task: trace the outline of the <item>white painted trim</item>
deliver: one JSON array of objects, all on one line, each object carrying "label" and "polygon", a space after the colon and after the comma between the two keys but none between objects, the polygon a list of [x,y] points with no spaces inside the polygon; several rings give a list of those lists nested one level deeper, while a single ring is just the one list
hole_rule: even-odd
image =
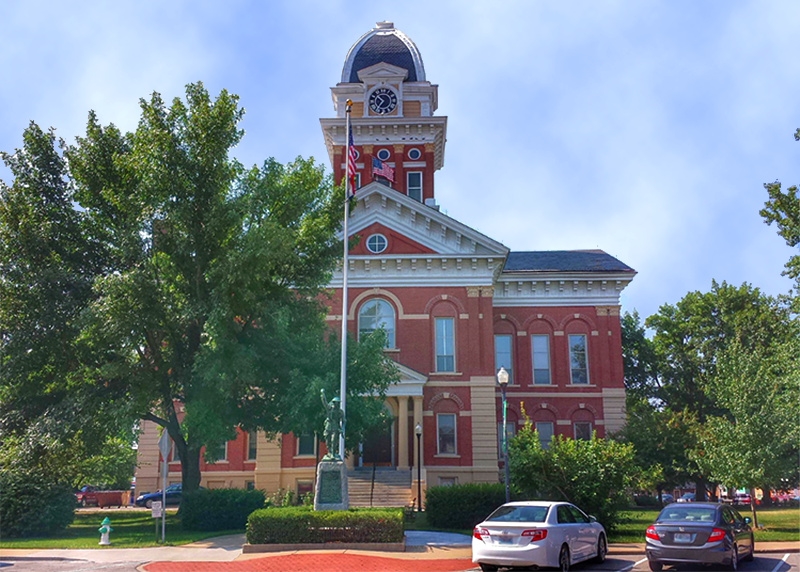
[{"label": "white painted trim", "polygon": [[[436,413],[436,450],[437,452],[435,456],[458,457],[458,415],[455,413]],[[439,434],[439,418],[443,415],[452,415],[454,419],[454,445],[455,453],[451,454],[447,453],[441,453],[439,450],[440,443]]]}]

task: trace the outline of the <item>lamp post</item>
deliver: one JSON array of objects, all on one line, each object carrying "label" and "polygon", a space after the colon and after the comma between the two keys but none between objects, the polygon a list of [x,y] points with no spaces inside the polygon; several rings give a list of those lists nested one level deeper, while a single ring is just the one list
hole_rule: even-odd
[{"label": "lamp post", "polygon": [[502,366],[497,373],[497,380],[501,389],[502,401],[502,437],[505,479],[505,495],[506,503],[510,502],[509,481],[508,447],[507,438],[507,408],[506,391],[509,380],[509,374]]},{"label": "lamp post", "polygon": [[415,433],[417,440],[417,473],[418,479],[417,512],[421,512],[421,444],[422,428],[421,424],[417,423],[415,427]]}]

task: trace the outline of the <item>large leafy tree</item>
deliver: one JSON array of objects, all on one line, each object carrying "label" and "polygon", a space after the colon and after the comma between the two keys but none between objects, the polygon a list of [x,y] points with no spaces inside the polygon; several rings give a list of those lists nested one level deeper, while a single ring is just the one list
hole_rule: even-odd
[{"label": "large leafy tree", "polygon": [[[31,365],[16,362],[26,346],[14,330],[4,337],[4,348],[18,348],[8,360],[21,374],[3,407],[13,411],[26,395],[39,407],[41,394],[51,389],[64,396],[77,387],[83,392],[107,393],[107,402],[125,404],[128,422],[137,417],[153,421],[168,431],[180,454],[184,489],[191,490],[199,486],[199,451],[234,437],[236,427],[277,433],[287,430],[316,430],[314,415],[305,423],[312,406],[320,410],[318,390],[324,386],[332,394],[338,385],[338,341],[327,335],[322,294],[341,248],[334,235],[340,223],[343,194],[312,160],[298,159],[285,167],[273,160],[247,170],[229,155],[244,135],[239,126],[243,113],[236,96],[223,91],[213,100],[201,84],[187,85],[186,100],[176,99],[168,106],[157,93],[141,103],[141,119],[135,133],[122,133],[112,125],[103,127],[92,113],[84,135],[60,157],[51,139],[22,153],[58,172],[42,180],[60,188],[59,215],[68,220],[49,222],[60,233],[51,242],[69,256],[53,264],[59,272],[78,275],[80,290],[62,337],[69,350],[53,346]],[[375,421],[369,414],[396,373],[375,341],[350,345],[349,400],[363,400],[366,414],[349,419],[348,427],[357,438],[360,427]],[[55,292],[37,302],[42,312],[56,312],[68,287],[59,283]],[[32,267],[15,280],[18,295],[36,275]],[[13,186],[36,194],[39,181],[25,182],[17,175]],[[9,207],[15,214],[29,208],[24,200]],[[48,368],[42,365],[67,355],[71,359]],[[35,387],[27,378],[29,371],[38,371]],[[53,215],[46,213],[41,218],[47,223]]]}]

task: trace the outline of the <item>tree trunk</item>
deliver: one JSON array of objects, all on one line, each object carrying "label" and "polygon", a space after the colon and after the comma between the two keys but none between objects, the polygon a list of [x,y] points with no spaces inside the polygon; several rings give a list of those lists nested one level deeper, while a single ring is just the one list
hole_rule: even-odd
[{"label": "tree trunk", "polygon": [[200,487],[201,475],[199,466],[200,456],[200,449],[191,449],[187,447],[185,456],[181,455],[182,491],[185,494],[196,490]]},{"label": "tree trunk", "polygon": [[709,497],[708,497],[711,502],[716,502],[718,501],[717,496],[717,483],[709,482],[708,487]]},{"label": "tree trunk", "polygon": [[706,483],[705,478],[701,476],[696,476],[696,481],[695,502],[702,502],[706,501]]},{"label": "tree trunk", "polygon": [[762,498],[760,504],[762,508],[770,507],[774,505],[772,498],[770,494],[770,487],[766,486],[761,486],[762,494]]},{"label": "tree trunk", "polygon": [[754,530],[758,528],[758,523],[756,511],[755,496],[755,491],[754,487],[749,489],[750,495],[750,503],[753,522],[752,523],[752,527]]},{"label": "tree trunk", "polygon": [[657,494],[658,506],[662,508],[663,508],[664,504],[662,496],[663,490],[661,487],[657,487]]}]

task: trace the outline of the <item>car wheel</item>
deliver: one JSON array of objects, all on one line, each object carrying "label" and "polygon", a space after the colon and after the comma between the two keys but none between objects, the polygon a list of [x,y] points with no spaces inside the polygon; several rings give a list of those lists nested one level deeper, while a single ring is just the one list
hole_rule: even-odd
[{"label": "car wheel", "polygon": [[649,563],[650,570],[654,572],[659,572],[663,569],[663,565],[662,563],[658,561],[650,560]]},{"label": "car wheel", "polygon": [[570,556],[569,549],[565,544],[561,549],[559,557],[559,568],[560,572],[569,572],[570,566]]},{"label": "car wheel", "polygon": [[607,551],[607,544],[605,536],[601,533],[598,540],[597,553],[595,558],[595,562],[599,563],[603,563],[606,559]]},{"label": "car wheel", "polygon": [[483,572],[495,572],[499,569],[498,568],[497,566],[481,563],[480,562],[480,567],[482,571]]},{"label": "car wheel", "polygon": [[754,539],[752,535],[751,536],[751,540],[749,549],[748,553],[745,557],[744,559],[745,561],[749,562],[753,561],[754,557]]},{"label": "car wheel", "polygon": [[734,572],[738,570],[738,547],[734,543],[731,549],[730,568]]},{"label": "car wheel", "polygon": [[145,507],[151,510],[153,502],[152,499],[147,499],[145,503]]}]

